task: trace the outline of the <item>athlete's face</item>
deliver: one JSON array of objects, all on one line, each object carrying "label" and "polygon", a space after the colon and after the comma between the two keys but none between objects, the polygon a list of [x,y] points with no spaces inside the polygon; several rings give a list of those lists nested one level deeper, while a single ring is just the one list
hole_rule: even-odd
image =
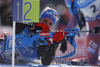
[{"label": "athlete's face", "polygon": [[54,23],[53,22],[50,18],[45,17],[41,19],[40,22],[40,23],[44,23],[48,25],[49,27],[49,29],[51,29]]}]

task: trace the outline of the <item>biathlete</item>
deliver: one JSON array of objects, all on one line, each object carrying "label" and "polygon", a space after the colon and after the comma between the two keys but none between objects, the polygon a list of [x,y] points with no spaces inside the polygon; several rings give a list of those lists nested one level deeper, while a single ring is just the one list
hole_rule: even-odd
[{"label": "biathlete", "polygon": [[[78,23],[80,21],[79,16],[80,14],[79,15],[80,12],[83,13],[84,18],[83,19],[80,19],[83,20],[85,19],[86,24],[87,23],[88,23],[89,29],[94,30],[94,26],[95,27],[99,26],[100,28],[100,0],[64,0],[66,5],[69,9],[71,15],[69,23],[67,27],[67,29],[71,29],[75,28],[75,27]],[[86,42],[87,46],[87,60],[88,64],[97,64],[98,58],[98,54],[99,56],[98,51],[99,53],[100,39],[100,34],[97,34],[89,33],[87,37],[87,44]],[[84,21],[81,21],[82,22]]]},{"label": "biathlete", "polygon": [[[51,30],[56,22],[57,22],[58,18],[58,14],[57,11],[51,8],[48,7],[44,9],[41,14],[39,19],[39,23],[35,23],[35,27],[42,27],[42,32],[47,32]],[[32,55],[30,54],[26,54],[29,53],[31,52],[29,51],[28,50],[34,50],[27,47],[27,48],[27,52],[25,47],[23,47],[23,48],[20,48],[15,50],[15,63],[18,64],[23,64],[27,63],[32,62],[34,58],[32,59],[29,58],[34,54],[32,52]],[[39,46],[38,48],[37,55],[38,57],[42,56],[42,64],[45,65],[50,65],[50,64],[53,60],[52,56],[56,55],[55,54],[55,49],[51,50],[49,50],[49,51],[45,53],[45,55],[40,53],[44,52],[42,51],[48,46]],[[3,50],[4,45],[4,41],[1,41],[0,44],[0,62],[3,63],[11,63],[11,57],[12,53],[11,50],[5,50],[5,52],[3,52],[4,48]],[[22,33],[23,30],[27,27],[29,27],[29,31],[33,31],[32,30],[34,26],[34,23],[29,24],[25,23],[27,24],[20,23],[16,23],[16,34]],[[53,42],[56,42],[54,43],[61,41],[64,37],[65,34],[63,33],[62,35],[61,31],[58,31],[58,33],[57,31],[53,37]],[[25,56],[30,55],[28,57],[24,57],[24,55],[22,54],[21,54],[20,50],[24,49],[23,50],[24,52],[23,53],[28,55],[25,55]],[[56,46],[55,48],[57,48]],[[31,51],[33,52],[35,51]]]}]

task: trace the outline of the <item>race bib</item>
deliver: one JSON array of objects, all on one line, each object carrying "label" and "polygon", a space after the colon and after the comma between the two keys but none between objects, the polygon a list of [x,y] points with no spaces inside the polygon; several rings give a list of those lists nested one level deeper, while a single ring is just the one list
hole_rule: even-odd
[{"label": "race bib", "polygon": [[77,7],[80,8],[80,9],[83,13],[86,20],[86,21],[95,20],[99,19],[100,17],[100,0],[77,0]]}]

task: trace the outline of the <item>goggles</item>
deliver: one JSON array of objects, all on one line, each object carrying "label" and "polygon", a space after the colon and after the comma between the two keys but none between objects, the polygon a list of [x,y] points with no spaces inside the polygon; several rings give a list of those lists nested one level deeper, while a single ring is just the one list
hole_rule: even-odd
[{"label": "goggles", "polygon": [[56,11],[49,9],[48,8],[47,12],[52,14],[56,17],[58,18],[58,13]]}]

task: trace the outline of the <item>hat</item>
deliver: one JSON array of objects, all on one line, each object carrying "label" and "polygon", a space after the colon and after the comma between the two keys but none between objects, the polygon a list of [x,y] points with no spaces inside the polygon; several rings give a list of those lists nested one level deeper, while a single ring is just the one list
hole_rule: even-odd
[{"label": "hat", "polygon": [[54,23],[55,25],[55,23],[58,19],[58,14],[55,10],[51,9],[48,9],[41,14],[39,19],[41,19],[45,17],[50,18]]}]

